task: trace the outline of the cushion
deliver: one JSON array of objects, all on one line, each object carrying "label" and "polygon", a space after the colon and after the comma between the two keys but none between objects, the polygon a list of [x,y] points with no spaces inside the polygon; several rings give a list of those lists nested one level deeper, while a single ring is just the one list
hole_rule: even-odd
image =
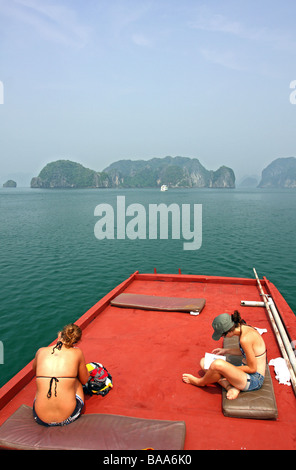
[{"label": "cushion", "polygon": [[151,310],[174,311],[188,312],[192,311],[196,311],[201,312],[206,303],[205,299],[201,298],[190,298],[168,297],[156,296],[152,295],[136,294],[123,293],[111,300],[111,305],[119,307],[134,308]]},{"label": "cushion", "polygon": [[[236,400],[228,400],[226,397],[226,390],[222,388],[222,410],[224,415],[228,417],[262,419],[276,419],[278,415],[277,406],[271,377],[268,364],[266,364],[265,380],[261,389],[259,390],[248,392],[241,392]],[[231,338],[225,338],[224,341],[223,347],[230,348],[238,347],[238,337],[233,337]],[[238,359],[241,364],[241,357],[235,356],[228,356],[227,360],[235,365],[238,365]]]},{"label": "cushion", "polygon": [[26,405],[22,405],[0,426],[0,448],[30,450],[139,450],[148,448],[170,450],[180,450],[184,449],[185,433],[185,422],[136,418],[117,415],[103,414],[84,414],[71,424],[61,427],[45,427],[36,423],[33,417],[32,408]]}]

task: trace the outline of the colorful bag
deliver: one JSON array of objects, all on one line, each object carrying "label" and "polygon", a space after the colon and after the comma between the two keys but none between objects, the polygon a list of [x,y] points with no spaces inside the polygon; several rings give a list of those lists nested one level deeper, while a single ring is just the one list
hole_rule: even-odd
[{"label": "colorful bag", "polygon": [[94,394],[104,396],[113,388],[112,377],[107,370],[102,364],[94,362],[90,362],[92,363],[85,364],[90,374],[88,381],[83,388],[85,394],[93,395]]}]

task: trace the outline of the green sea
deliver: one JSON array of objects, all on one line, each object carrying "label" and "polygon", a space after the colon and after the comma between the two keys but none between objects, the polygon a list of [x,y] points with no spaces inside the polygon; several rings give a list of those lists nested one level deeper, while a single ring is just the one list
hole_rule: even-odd
[{"label": "green sea", "polygon": [[[248,277],[254,277],[252,268],[256,267],[259,277],[265,276],[275,284],[296,313],[296,255],[295,244],[296,222],[296,190],[229,189],[179,189],[162,192],[156,189],[119,190],[109,189],[77,190],[44,190],[25,188],[0,188],[0,287],[0,336],[3,352],[0,362],[0,387],[34,357],[36,350],[54,340],[58,332],[64,325],[77,319],[102,297],[136,270],[152,273],[155,267],[159,273],[177,273],[179,268],[185,274],[197,274]],[[168,239],[161,239],[160,235],[155,239],[134,239],[117,237],[116,217],[114,221],[114,239],[107,238],[100,240],[95,236],[94,229],[99,217],[94,215],[96,206],[103,204],[116,209],[118,196],[124,196],[126,207],[135,204],[147,209],[153,204],[176,205],[181,208],[185,205],[191,208],[199,204],[202,208],[202,218],[199,222],[202,233],[202,243],[199,250],[183,250],[183,238],[173,239],[169,230]]]}]

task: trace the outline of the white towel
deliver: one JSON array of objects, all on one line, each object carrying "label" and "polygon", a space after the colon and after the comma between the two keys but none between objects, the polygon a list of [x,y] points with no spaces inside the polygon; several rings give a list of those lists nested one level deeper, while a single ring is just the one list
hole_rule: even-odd
[{"label": "white towel", "polygon": [[285,359],[281,357],[279,357],[275,359],[271,359],[268,364],[274,366],[276,377],[280,384],[291,385],[290,381],[291,379],[290,373],[286,363]]},{"label": "white towel", "polygon": [[258,332],[261,336],[262,334],[267,332],[267,329],[259,329],[261,328],[254,327]]}]

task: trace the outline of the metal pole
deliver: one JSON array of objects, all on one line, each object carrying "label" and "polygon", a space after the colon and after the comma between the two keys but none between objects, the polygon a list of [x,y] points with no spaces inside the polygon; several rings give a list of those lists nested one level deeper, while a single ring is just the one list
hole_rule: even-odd
[{"label": "metal pole", "polygon": [[246,306],[259,307],[263,307],[265,306],[264,302],[250,301],[242,300],[241,302],[241,306]]},{"label": "metal pole", "polygon": [[[262,287],[258,276],[254,267],[253,269],[254,273],[257,281],[260,292],[263,298],[264,303],[269,316],[270,321],[272,326],[279,346],[283,357],[285,360],[290,373],[291,378],[291,382],[295,395],[296,393],[296,375],[291,363],[282,337],[270,307],[269,303],[267,299],[267,294],[265,294]],[[287,343],[286,338],[290,347],[291,347],[290,343],[287,336],[282,324],[281,320],[278,316],[278,322],[282,326],[281,330],[283,335],[285,338],[286,345]]]},{"label": "metal pole", "polygon": [[282,338],[287,353],[289,357],[289,360],[293,368],[295,375],[296,373],[296,359],[294,351],[292,347],[284,326],[277,310],[272,298],[270,296],[268,299],[268,303],[275,319],[278,328]]}]

